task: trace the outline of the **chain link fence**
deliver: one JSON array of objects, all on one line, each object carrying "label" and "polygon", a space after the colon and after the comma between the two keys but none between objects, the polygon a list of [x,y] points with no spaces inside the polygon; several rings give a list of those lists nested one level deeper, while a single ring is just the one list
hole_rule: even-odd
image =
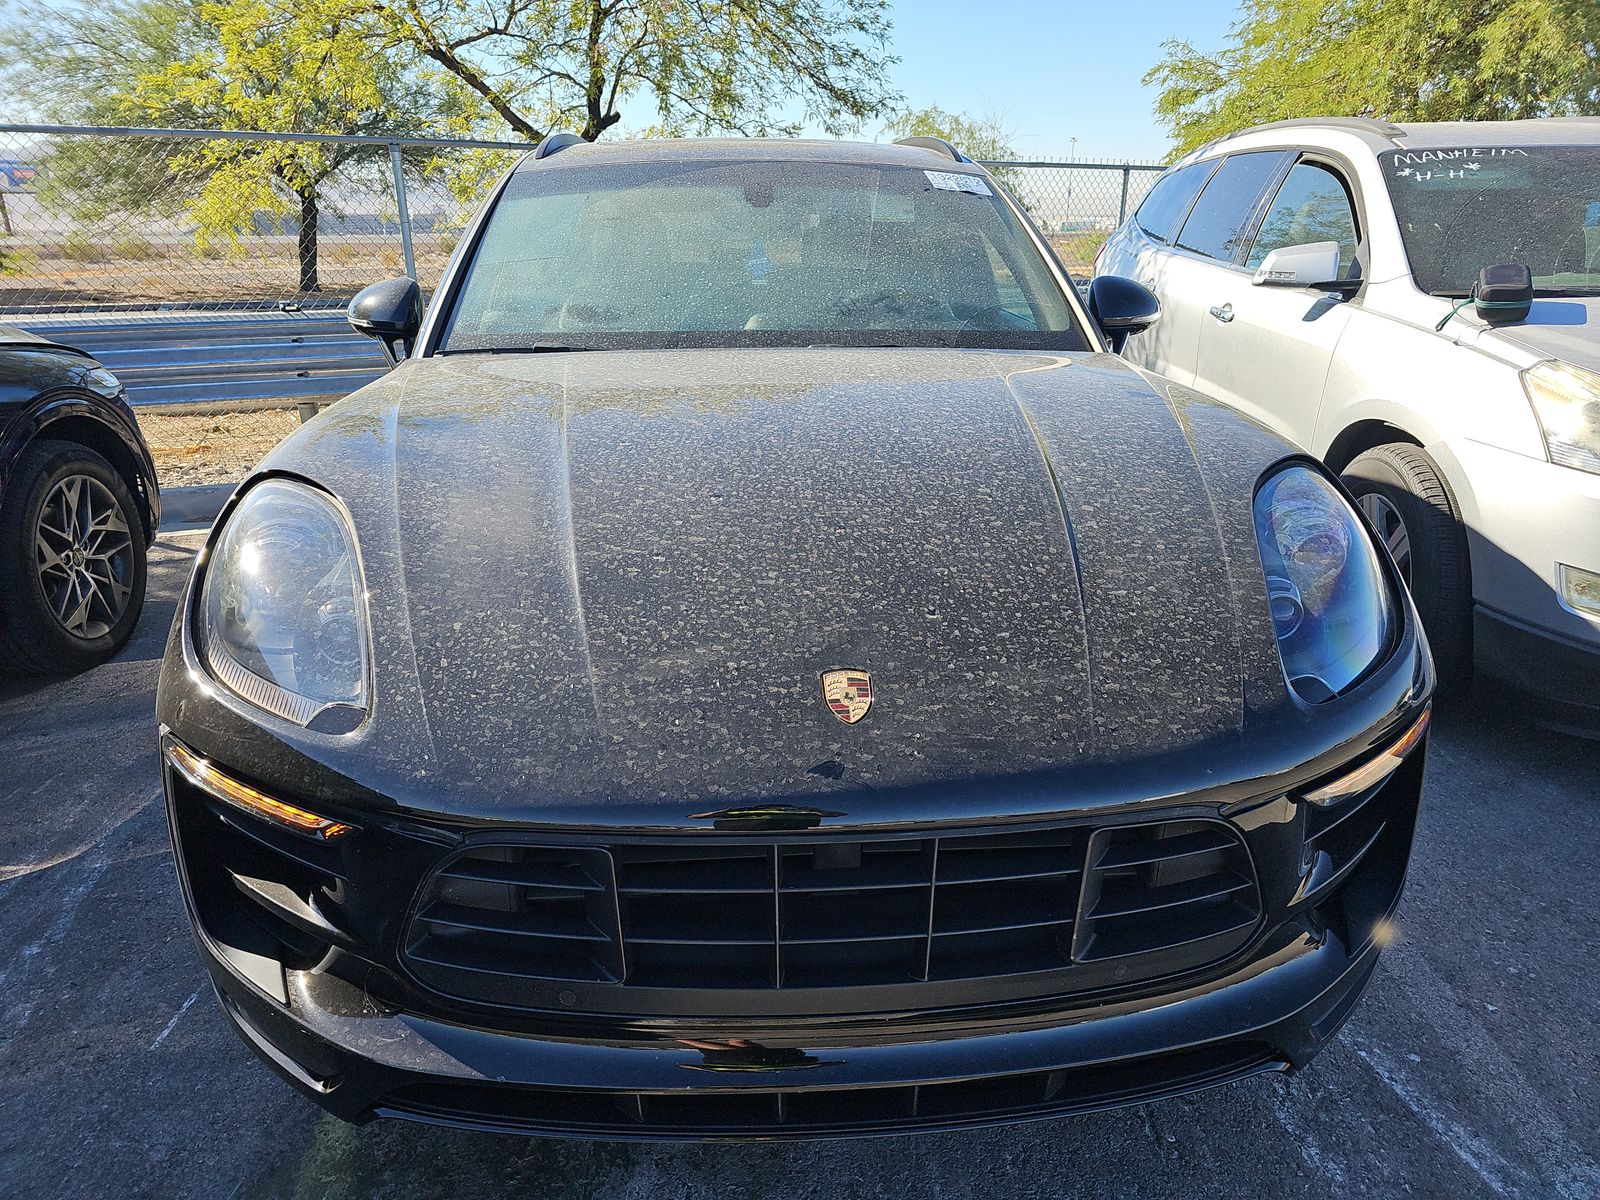
[{"label": "chain link fence", "polygon": [[1072,277],[1083,284],[1092,276],[1094,259],[1102,243],[1138,206],[1165,167],[1157,164],[1027,161],[983,163],[1012,192],[1044,233]]},{"label": "chain link fence", "polygon": [[[471,216],[495,180],[529,148],[521,143],[250,134],[214,131],[106,129],[0,123],[0,320],[88,349],[124,380],[156,457],[163,486],[233,482],[305,417],[383,370],[377,347],[343,325],[343,307],[360,287],[381,278],[408,273],[431,292]],[[1021,200],[1077,280],[1088,280],[1099,245],[1143,197],[1162,168],[1151,164],[1008,162],[984,164]]]},{"label": "chain link fence", "polygon": [[0,125],[0,311],[10,316],[160,309],[268,310],[340,306],[361,286],[385,275],[412,274],[427,288],[435,281],[485,189],[529,147],[515,143],[244,134],[178,130],[89,130],[55,126]]}]

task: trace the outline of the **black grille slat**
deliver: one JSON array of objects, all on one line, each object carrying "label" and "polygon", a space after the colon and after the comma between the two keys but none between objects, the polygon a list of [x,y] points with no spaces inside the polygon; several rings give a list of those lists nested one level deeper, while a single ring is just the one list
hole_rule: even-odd
[{"label": "black grille slat", "polygon": [[463,858],[439,872],[439,877],[490,883],[500,883],[531,888],[571,891],[604,891],[608,885],[605,881],[593,879],[574,864],[559,863],[547,864],[531,864],[485,859]]},{"label": "black grille slat", "polygon": [[1109,959],[1148,953],[1161,959],[1115,980],[1149,978],[1201,966],[1241,946],[1260,915],[1253,865],[1236,829],[1216,819],[1105,826],[1077,825],[980,833],[891,835],[861,840],[708,835],[651,841],[625,838],[604,846],[479,845],[448,858],[426,885],[405,948],[423,982],[460,997],[516,1002],[503,983],[490,993],[477,976],[526,977],[535,1008],[539,980],[585,979],[619,986],[618,1011],[651,1012],[658,989],[796,992],[970,981],[1037,975],[1057,992],[1070,991],[1072,970]]},{"label": "black grille slat", "polygon": [[1237,873],[1229,872],[1205,876],[1156,888],[1127,886],[1131,881],[1116,881],[1122,886],[1104,890],[1090,915],[1096,919],[1117,917],[1156,912],[1167,908],[1197,904],[1222,898],[1253,886],[1253,881]]},{"label": "black grille slat", "polygon": [[927,884],[919,888],[909,888],[860,894],[838,891],[782,895],[781,935],[784,944],[824,942],[835,940],[881,940],[890,938],[925,937],[927,921]]},{"label": "black grille slat", "polygon": [[918,1085],[895,1084],[848,1088],[803,1088],[776,1090],[747,1086],[734,1091],[612,1092],[581,1089],[540,1089],[494,1082],[407,1084],[381,1098],[377,1111],[502,1130],[635,1136],[799,1136],[985,1123],[999,1119],[1083,1111],[1113,1103],[1154,1099],[1286,1067],[1286,1062],[1267,1043],[1244,1041],[1078,1067]]},{"label": "black grille slat", "polygon": [[618,888],[625,894],[695,893],[700,894],[752,894],[769,895],[772,887],[770,853],[759,848],[719,852],[694,853],[669,849],[648,853],[632,847],[621,852],[618,865]]},{"label": "black grille slat", "polygon": [[419,919],[430,925],[506,935],[608,943],[611,937],[584,918],[573,918],[564,913],[503,913],[461,905],[441,903],[430,907]]},{"label": "black grille slat", "polygon": [[1220,828],[1207,828],[1194,832],[1145,841],[1127,841],[1110,847],[1098,864],[1103,869],[1138,866],[1160,861],[1168,861],[1225,850],[1234,844],[1234,839]]},{"label": "black grille slat", "polygon": [[622,946],[618,936],[610,855],[602,848],[493,845],[473,848],[447,861],[428,883],[412,923],[406,952],[412,960],[469,976],[521,976],[581,981],[614,982],[623,976]]},{"label": "black grille slat", "polygon": [[1187,923],[1179,930],[1155,921],[1119,926],[1096,927],[1086,950],[1079,955],[1082,960],[1095,961],[1181,948],[1209,942],[1215,939],[1242,936],[1258,922],[1259,912],[1241,905],[1209,909],[1206,915]]},{"label": "black grille slat", "polygon": [[1075,934],[1074,958],[1081,962],[1095,962],[1161,952],[1173,955],[1175,961],[1209,962],[1241,947],[1260,918],[1260,907],[1253,868],[1243,844],[1222,824],[1211,822],[1165,822],[1107,828],[1097,832],[1091,844],[1083,893],[1082,918]]}]

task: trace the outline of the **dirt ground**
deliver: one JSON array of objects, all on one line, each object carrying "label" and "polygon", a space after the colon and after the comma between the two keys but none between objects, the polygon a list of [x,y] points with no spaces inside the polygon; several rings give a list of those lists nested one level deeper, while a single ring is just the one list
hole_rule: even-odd
[{"label": "dirt ground", "polygon": [[299,427],[301,421],[295,408],[265,411],[200,414],[138,413],[138,417],[155,462],[160,486],[164,489],[183,486],[237,482],[276,444]]}]

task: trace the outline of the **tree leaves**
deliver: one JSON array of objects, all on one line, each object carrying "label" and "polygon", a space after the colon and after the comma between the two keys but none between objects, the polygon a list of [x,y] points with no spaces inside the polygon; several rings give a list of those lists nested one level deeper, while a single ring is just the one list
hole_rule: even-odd
[{"label": "tree leaves", "polygon": [[534,141],[553,129],[572,128],[591,141],[620,122],[623,102],[641,94],[652,99],[660,121],[651,132],[793,135],[807,117],[831,133],[843,133],[891,108],[898,97],[887,83],[890,22],[886,0],[473,0],[392,0],[374,5],[386,25],[389,44],[407,45],[461,81],[515,131]]},{"label": "tree leaves", "polygon": [[1174,136],[1176,157],[1212,139],[1256,123],[1306,116],[1369,116],[1396,121],[1512,119],[1600,111],[1600,7],[1591,0],[1246,0],[1223,48],[1209,54],[1184,41],[1166,42],[1164,59],[1143,78],[1160,89],[1155,114]]}]

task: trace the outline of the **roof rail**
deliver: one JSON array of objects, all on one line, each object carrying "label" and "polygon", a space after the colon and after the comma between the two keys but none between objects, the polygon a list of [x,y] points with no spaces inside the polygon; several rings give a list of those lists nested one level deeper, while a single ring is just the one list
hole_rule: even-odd
[{"label": "roof rail", "polygon": [[971,162],[948,141],[942,138],[929,136],[914,136],[896,139],[894,144],[928,150],[957,162]]},{"label": "roof rail", "polygon": [[1372,134],[1390,139],[1404,136],[1406,130],[1394,123],[1374,118],[1333,116],[1329,117],[1312,117],[1287,119],[1253,126],[1218,139],[1219,141],[1243,134],[1269,130],[1309,127],[1328,127]]},{"label": "roof rail", "polygon": [[547,134],[539,143],[532,156],[536,160],[542,159],[575,145],[581,144],[586,140],[581,135],[567,131]]}]

